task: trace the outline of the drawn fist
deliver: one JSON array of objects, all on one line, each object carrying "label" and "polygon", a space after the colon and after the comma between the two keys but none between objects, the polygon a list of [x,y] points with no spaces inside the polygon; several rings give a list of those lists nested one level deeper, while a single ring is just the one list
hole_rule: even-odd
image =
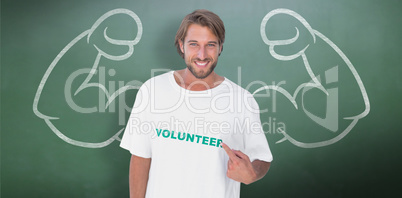
[{"label": "drawn fist", "polygon": [[[318,31],[312,28],[304,18],[294,11],[287,9],[277,9],[268,13],[262,20],[260,31],[262,39],[269,48],[270,55],[280,61],[284,61],[289,70],[302,69],[305,71],[299,74],[305,80],[295,85],[296,89],[290,91],[289,85],[297,81],[290,76],[285,76],[282,84],[261,87],[252,94],[256,94],[264,90],[268,90],[279,93],[280,97],[291,102],[287,106],[282,103],[279,110],[287,113],[281,118],[290,124],[279,129],[284,137],[276,143],[280,143],[287,140],[298,147],[311,148],[320,147],[332,144],[338,141],[348,134],[356,124],[358,120],[364,117],[369,113],[370,107],[369,99],[362,81],[352,63],[342,51],[328,38]],[[296,24],[295,29],[281,29],[281,24]],[[295,31],[294,37],[283,39],[282,36]],[[350,103],[347,97],[358,99],[358,105]],[[340,94],[345,97],[340,98]]]},{"label": "drawn fist", "polygon": [[123,79],[118,75],[124,74],[120,68],[131,63],[130,59],[134,52],[134,46],[140,41],[142,34],[142,24],[138,16],[130,10],[124,9],[115,9],[104,14],[87,30],[81,33],[65,46],[52,62],[42,78],[34,99],[33,110],[38,117],[44,120],[54,133],[63,140],[73,145],[92,148],[98,148],[106,146],[116,140],[120,140],[119,135],[122,131],[121,126],[116,126],[116,113],[123,117],[129,107],[125,103],[125,91],[132,89],[138,89],[142,82],[132,81],[125,83],[117,83],[115,79]]}]

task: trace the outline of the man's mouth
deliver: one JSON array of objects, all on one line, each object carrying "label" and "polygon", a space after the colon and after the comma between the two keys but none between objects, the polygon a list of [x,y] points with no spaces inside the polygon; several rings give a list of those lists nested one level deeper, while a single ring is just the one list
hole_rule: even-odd
[{"label": "man's mouth", "polygon": [[206,65],[210,62],[208,61],[194,61],[195,64],[199,67],[206,67]]}]

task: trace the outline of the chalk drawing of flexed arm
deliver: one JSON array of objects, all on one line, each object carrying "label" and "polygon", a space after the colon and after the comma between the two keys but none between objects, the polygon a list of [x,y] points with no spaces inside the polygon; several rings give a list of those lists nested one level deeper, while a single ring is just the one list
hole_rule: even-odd
[{"label": "chalk drawing of flexed arm", "polygon": [[[319,75],[315,73],[306,53],[309,49],[315,45],[318,39],[322,40],[341,59],[353,76],[357,84],[364,103],[364,110],[356,115],[342,118],[346,120],[351,120],[350,124],[341,132],[334,137],[328,140],[317,142],[310,142],[308,143],[296,140],[290,136],[287,132],[282,130],[284,137],[276,143],[280,143],[287,140],[298,147],[307,148],[312,148],[326,146],[334,143],[340,140],[350,132],[356,124],[358,120],[366,116],[370,110],[370,105],[367,93],[362,81],[356,70],[349,59],[347,57],[333,42],[317,30],[313,29],[309,23],[300,15],[292,10],[280,8],[269,12],[263,19],[261,23],[260,30],[261,37],[265,44],[269,46],[269,54],[278,60],[287,61],[301,59],[305,69],[310,79],[297,87],[293,94],[279,86],[272,85],[259,88],[253,94],[257,93],[264,90],[274,90],[284,95],[292,103],[295,108],[300,110],[300,106],[296,101],[297,96],[302,98],[302,104],[301,106],[306,115],[319,125],[324,127],[333,132],[338,132],[338,89],[330,89],[326,88]],[[313,43],[307,45],[296,53],[288,55],[284,55],[277,52],[276,48],[290,46],[299,39],[299,29],[295,26],[296,34],[293,38],[282,40],[270,40],[266,33],[266,26],[269,20],[271,20],[273,16],[280,15],[278,14],[288,15],[298,20],[311,36]],[[304,105],[304,95],[313,89],[319,90],[327,96],[327,113],[325,118],[320,118],[309,111]],[[337,82],[338,80],[338,66],[334,66],[333,68],[326,70],[325,75],[326,83]]]},{"label": "chalk drawing of flexed arm", "polygon": [[[50,110],[40,110],[38,107],[42,96],[47,91],[43,92],[46,86],[51,86],[50,79],[61,81],[54,77],[56,70],[67,71],[72,71],[67,67],[74,63],[64,63],[67,56],[78,56],[74,51],[78,48],[84,47],[89,50],[85,51],[86,53],[80,61],[82,62],[82,68],[72,72],[64,83],[64,101],[57,101],[58,104],[67,103],[69,107],[78,113],[83,114],[95,113],[106,109],[120,95],[126,91],[132,89],[138,89],[141,84],[140,82],[133,81],[120,87],[116,90],[108,90],[104,82],[100,82],[94,76],[99,76],[101,72],[99,67],[103,59],[112,62],[117,62],[125,60],[132,56],[134,52],[134,46],[140,41],[142,34],[142,24],[140,18],[132,11],[125,9],[114,9],[104,14],[87,30],[83,32],[76,37],[64,47],[51,63],[44,75],[38,87],[33,104],[33,111],[39,118],[43,119],[53,132],[60,138],[66,142],[78,146],[92,148],[98,148],[106,146],[116,140],[121,139],[117,136],[122,132],[122,129],[118,131],[111,137],[103,141],[97,142],[80,141],[69,137],[58,127],[54,123],[60,119],[60,112]],[[113,17],[120,15],[129,16],[136,25],[137,33],[133,40],[115,39],[108,35],[109,30],[107,26],[103,30],[103,34],[99,36],[100,29],[105,22]],[[98,89],[100,92],[92,97],[99,98],[99,108],[93,106],[89,107],[84,107],[75,103],[74,98],[81,93],[85,95],[85,90]],[[120,54],[114,54],[107,52],[108,50],[91,41],[95,35],[104,39],[108,44],[120,49]],[[84,79],[78,86],[75,91],[71,90],[76,79]],[[91,54],[95,55],[92,61],[85,61],[82,59],[90,59]],[[113,73],[114,69],[110,69],[111,73]],[[104,97],[104,101],[100,99]]]}]

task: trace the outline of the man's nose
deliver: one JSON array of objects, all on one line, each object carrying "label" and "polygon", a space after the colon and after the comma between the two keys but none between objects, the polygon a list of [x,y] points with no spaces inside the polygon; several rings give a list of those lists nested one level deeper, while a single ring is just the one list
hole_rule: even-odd
[{"label": "man's nose", "polygon": [[200,60],[204,60],[205,59],[207,55],[206,48],[202,46],[201,46],[198,51],[198,55],[197,53],[198,56],[197,56]]}]

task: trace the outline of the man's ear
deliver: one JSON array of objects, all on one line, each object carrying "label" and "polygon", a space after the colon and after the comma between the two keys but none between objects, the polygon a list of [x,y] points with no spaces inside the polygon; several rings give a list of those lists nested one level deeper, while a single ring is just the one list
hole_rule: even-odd
[{"label": "man's ear", "polygon": [[219,56],[220,56],[223,50],[223,45],[221,45],[220,48]]},{"label": "man's ear", "polygon": [[179,44],[181,52],[184,54],[184,46],[182,40],[179,40]]}]

